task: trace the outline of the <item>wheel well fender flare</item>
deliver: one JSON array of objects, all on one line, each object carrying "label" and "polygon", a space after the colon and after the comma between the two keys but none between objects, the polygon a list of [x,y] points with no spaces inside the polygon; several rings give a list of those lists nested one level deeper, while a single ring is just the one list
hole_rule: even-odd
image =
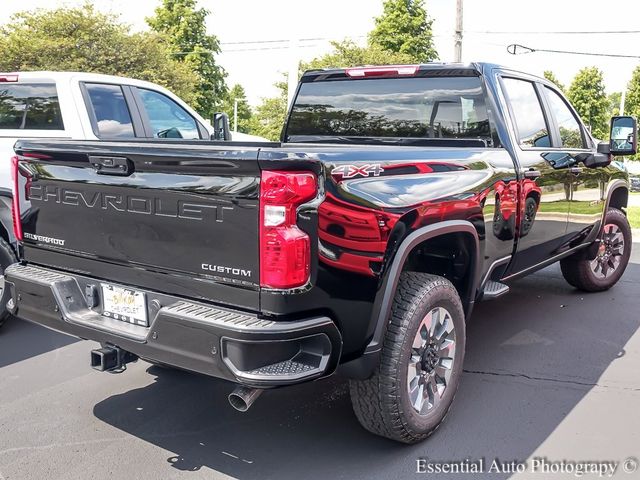
[{"label": "wheel well fender flare", "polygon": [[385,331],[387,326],[393,300],[404,265],[410,253],[416,246],[425,241],[439,236],[454,233],[462,233],[472,238],[474,251],[471,260],[468,290],[469,294],[467,299],[462,299],[465,312],[470,313],[480,279],[481,263],[480,241],[476,227],[467,220],[451,220],[437,223],[420,228],[407,235],[398,247],[391,263],[384,275],[381,286],[375,298],[372,315],[372,320],[375,324],[372,338],[365,350],[365,354],[375,352],[381,349]]},{"label": "wheel well fender flare", "polygon": [[629,188],[628,184],[625,180],[617,179],[610,183],[607,188],[605,204],[599,229],[598,234],[598,238],[600,238],[600,235],[605,225],[605,221],[607,212],[610,207],[612,198],[616,192],[620,191],[624,191],[628,196]]}]

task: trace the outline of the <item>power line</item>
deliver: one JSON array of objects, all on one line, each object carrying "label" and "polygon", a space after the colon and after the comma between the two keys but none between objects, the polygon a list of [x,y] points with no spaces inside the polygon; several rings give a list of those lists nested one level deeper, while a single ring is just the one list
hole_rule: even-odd
[{"label": "power line", "polygon": [[[278,40],[263,40],[247,41],[225,42],[220,42],[220,45],[245,45],[252,44],[275,43],[286,43],[290,42],[290,39],[282,39]],[[323,38],[317,37],[319,38],[309,38],[299,39],[297,40],[303,42],[310,41],[333,40],[328,38]]]},{"label": "power line", "polygon": [[640,59],[640,55],[609,54],[603,53],[570,51],[547,49],[537,49],[517,44],[512,44],[507,47],[507,52],[513,55],[525,54],[539,52],[566,54],[589,56],[623,58],[627,58]]},{"label": "power line", "polygon": [[464,34],[512,34],[535,35],[591,35],[614,34],[640,34],[640,30],[621,30],[599,31],[475,31],[465,30]]},{"label": "power line", "polygon": [[[276,40],[260,40],[248,41],[226,42],[220,42],[220,45],[245,45],[252,44],[275,43],[289,43],[292,39],[278,39]],[[339,39],[324,37],[316,37],[314,38],[305,38],[297,39],[298,42],[319,41],[340,41],[345,39]],[[358,36],[353,36],[349,37],[350,39],[359,38],[366,38],[368,35],[360,35]]]},{"label": "power line", "polygon": [[[171,52],[171,55],[209,54],[216,55],[220,53],[232,53],[277,50],[286,50],[291,48],[291,39],[283,39],[281,40],[262,40],[250,41],[228,42],[221,42],[220,46],[236,46],[240,48],[229,49],[223,48],[218,52],[211,50],[207,50]],[[297,42],[316,42],[316,43],[300,45],[299,43],[295,48],[307,48],[316,47],[321,44],[317,42],[340,42],[345,39],[325,38],[318,37],[316,38],[297,39]],[[349,40],[360,38],[366,38],[366,35],[348,37]],[[261,46],[252,47],[252,45],[261,45],[268,44],[274,46],[260,47]],[[433,38],[439,38],[444,37],[447,35],[432,35]],[[251,48],[241,48],[247,46]]]},{"label": "power line", "polygon": [[[625,30],[589,31],[513,31],[495,30],[491,31],[473,30],[463,30],[464,34],[501,35],[512,34],[533,35],[594,35],[617,34],[640,34],[640,30]],[[250,41],[238,41],[220,42],[220,45],[242,45],[284,43],[289,43],[290,39],[285,39],[254,40]],[[314,37],[312,38],[304,38],[298,39],[299,42],[322,41],[340,41],[344,39],[340,39],[325,37]],[[446,30],[447,34],[431,35],[435,38],[443,37],[456,34],[456,30]],[[366,38],[367,34],[349,37],[353,39],[358,38]]]},{"label": "power line", "polygon": [[[221,53],[226,53],[249,52],[257,51],[274,50],[286,50],[292,48],[289,46],[280,46],[276,47],[272,47],[252,48],[244,49],[226,50],[222,50]],[[308,48],[317,46],[317,44],[313,44],[309,45],[299,45],[295,48]]]}]

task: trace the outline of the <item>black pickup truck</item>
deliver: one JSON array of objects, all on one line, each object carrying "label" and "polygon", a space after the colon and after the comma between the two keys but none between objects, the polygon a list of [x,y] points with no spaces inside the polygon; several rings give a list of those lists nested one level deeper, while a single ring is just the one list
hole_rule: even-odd
[{"label": "black pickup truck", "polygon": [[225,379],[236,384],[230,403],[245,411],[263,390],[326,377],[337,371],[349,378],[353,408],[362,425],[371,432],[410,444],[423,439],[436,429],[449,409],[460,380],[465,350],[465,324],[476,302],[506,294],[509,282],[559,260],[568,283],[587,292],[608,289],[621,278],[630,257],[631,231],[625,215],[629,188],[627,174],[611,156],[636,153],[636,121],[631,117],[613,118],[611,142],[597,143],[562,94],[546,80],[488,64],[431,64],[309,71],[303,75],[279,143],[232,143],[204,141],[51,141],[18,141],[13,159],[15,236],[20,240],[20,262],[6,269],[5,302],[14,315],[71,335],[100,342],[102,347],[91,352],[91,366],[116,373],[138,358]]}]

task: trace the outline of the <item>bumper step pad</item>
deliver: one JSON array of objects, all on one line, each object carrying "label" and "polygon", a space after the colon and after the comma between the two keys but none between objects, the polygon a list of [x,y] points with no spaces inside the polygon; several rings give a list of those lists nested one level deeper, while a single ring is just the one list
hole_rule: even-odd
[{"label": "bumper step pad", "polygon": [[314,369],[313,365],[296,362],[292,360],[289,360],[270,365],[248,372],[249,374],[267,376],[286,376],[290,375],[303,374]]}]

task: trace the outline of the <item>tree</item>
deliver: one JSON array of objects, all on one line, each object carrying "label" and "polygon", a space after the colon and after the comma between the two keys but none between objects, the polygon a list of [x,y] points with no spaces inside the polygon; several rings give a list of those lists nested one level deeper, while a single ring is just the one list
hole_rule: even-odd
[{"label": "tree", "polygon": [[640,65],[634,69],[632,77],[627,86],[627,90],[625,100],[625,115],[634,115],[637,119],[640,115]]},{"label": "tree", "polygon": [[[625,99],[625,108],[624,115],[632,115],[639,119],[640,113],[640,65],[633,70],[632,77],[628,84]],[[629,158],[636,160],[640,160],[640,154]]]},{"label": "tree", "polygon": [[89,4],[79,8],[62,8],[19,13],[13,16],[9,23],[0,27],[0,71],[50,70],[55,71],[77,71],[119,75],[155,82],[168,88],[189,103],[195,99],[193,84],[198,80],[187,66],[178,62],[171,56],[169,46],[164,36],[154,33],[130,33],[129,27],[120,23],[115,15],[98,13]]},{"label": "tree", "polygon": [[608,138],[608,119],[609,103],[605,90],[603,74],[597,67],[588,67],[579,71],[572,83],[568,91],[568,97],[571,102],[587,125],[591,127],[592,134],[599,139],[603,139]]},{"label": "tree", "polygon": [[412,58],[412,63],[421,63],[428,62],[438,59],[438,55],[433,43],[432,32],[432,26],[433,20],[428,17],[423,0],[384,0],[383,14],[375,19],[375,28],[369,35],[369,44],[378,46],[387,51],[406,54]]},{"label": "tree", "polygon": [[220,53],[219,41],[216,36],[207,34],[206,27],[206,18],[210,12],[203,8],[196,8],[197,0],[163,0],[161,6],[156,9],[153,17],[147,18],[147,22],[152,29],[167,36],[172,45],[175,56],[192,70],[196,72],[199,78],[196,84],[196,101],[194,107],[206,118],[212,119],[213,115],[221,106],[227,92],[225,81],[226,74],[223,68],[216,64],[215,55]]},{"label": "tree", "polygon": [[[334,50],[327,54],[307,62],[301,62],[300,67],[301,72],[311,69],[348,67],[364,65],[404,64],[415,61],[408,54],[390,52],[377,45],[361,47],[349,40],[345,40],[341,42],[332,42]],[[250,133],[274,140],[278,140],[286,118],[287,111],[288,89],[286,77],[274,85],[280,90],[277,96],[263,99],[251,121]]]},{"label": "tree", "polygon": [[614,92],[609,94],[607,98],[608,99],[609,107],[607,116],[609,117],[616,116],[620,114],[620,105],[622,94],[622,92]]},{"label": "tree", "polygon": [[565,91],[565,86],[560,82],[552,71],[548,70],[547,70],[543,72],[544,78],[545,78],[554,84],[563,92]]},{"label": "tree", "polygon": [[[431,30],[432,20],[427,16],[423,0],[385,0],[383,14],[376,19],[376,28],[370,33],[367,46],[359,46],[352,41],[347,39],[340,42],[332,42],[333,51],[308,62],[300,62],[300,72],[311,69],[353,67],[353,66],[403,64],[426,62],[439,58],[433,46]],[[262,103],[258,107],[251,123],[251,133],[275,140],[279,138],[287,113],[287,80],[276,83],[280,93],[275,97],[262,99]]]},{"label": "tree", "polygon": [[384,65],[413,63],[414,59],[408,53],[398,53],[383,49],[380,45],[375,44],[364,47],[360,47],[350,40],[345,40],[341,42],[332,42],[333,51],[325,55],[316,58],[307,63],[302,63],[301,66],[302,71],[310,69],[349,67],[367,65]]},{"label": "tree", "polygon": [[288,89],[286,79],[275,84],[279,91],[278,96],[269,98],[263,98],[261,103],[257,108],[251,122],[251,133],[255,135],[261,136],[273,141],[277,141],[280,137],[281,132],[286,118],[287,110],[287,95]]},{"label": "tree", "polygon": [[246,94],[244,88],[240,85],[236,83],[229,91],[222,106],[222,111],[228,114],[232,129],[236,126],[233,124],[234,118],[234,109],[235,101],[237,101],[238,111],[238,126],[237,130],[242,133],[249,133],[252,127],[251,121],[252,117],[252,110],[246,98]]}]

